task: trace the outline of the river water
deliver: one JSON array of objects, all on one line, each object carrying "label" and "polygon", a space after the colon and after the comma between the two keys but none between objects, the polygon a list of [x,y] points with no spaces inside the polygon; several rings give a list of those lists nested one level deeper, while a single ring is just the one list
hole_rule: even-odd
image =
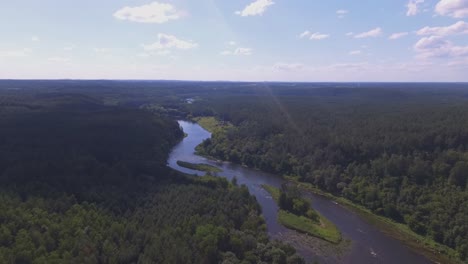
[{"label": "river water", "polygon": [[319,239],[296,233],[282,226],[276,221],[278,207],[273,199],[260,185],[266,184],[278,187],[284,182],[280,177],[226,162],[217,162],[194,154],[196,146],[200,144],[204,139],[210,138],[211,134],[197,124],[179,120],[179,124],[188,136],[173,149],[168,160],[168,165],[172,168],[190,174],[204,175],[204,173],[184,168],[177,165],[178,160],[194,163],[202,163],[216,166],[223,170],[219,175],[230,180],[235,176],[239,184],[245,184],[262,207],[262,213],[265,219],[270,237],[281,240],[288,240],[308,262],[316,260],[322,263],[356,263],[363,264],[370,263],[406,264],[433,263],[426,258],[414,252],[397,240],[385,235],[372,225],[368,223],[357,214],[334,202],[321,196],[310,193],[305,194],[312,202],[312,207],[336,225],[341,232],[345,241],[351,241],[344,246],[335,246]]}]

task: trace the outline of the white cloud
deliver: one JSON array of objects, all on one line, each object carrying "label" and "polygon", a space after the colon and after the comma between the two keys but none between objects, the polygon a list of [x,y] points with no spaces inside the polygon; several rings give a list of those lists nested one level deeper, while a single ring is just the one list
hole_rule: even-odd
[{"label": "white cloud", "polygon": [[432,36],[428,37],[425,37],[419,40],[414,46],[414,50],[419,53],[418,57],[421,58],[444,57],[455,57],[468,56],[468,46],[457,46],[450,41],[446,40],[439,36]]},{"label": "white cloud", "polygon": [[345,15],[349,13],[349,11],[347,10],[339,9],[341,10],[337,10],[336,13],[338,15]]},{"label": "white cloud", "polygon": [[236,11],[235,14],[245,17],[246,16],[250,16],[263,15],[263,14],[269,6],[273,5],[275,3],[271,0],[256,0],[250,4],[245,7],[242,11]]},{"label": "white cloud", "polygon": [[353,32],[349,32],[344,35],[348,36],[352,36],[355,34]]},{"label": "white cloud", "polygon": [[361,50],[353,50],[355,51],[351,51],[350,50],[349,55],[358,55],[362,54]]},{"label": "white cloud", "polygon": [[311,32],[307,30],[305,31],[298,36],[301,38],[302,38],[310,36]]},{"label": "white cloud", "polygon": [[326,39],[330,37],[330,35],[326,34],[322,34],[318,32],[311,34],[310,37],[311,40],[321,40]]},{"label": "white cloud", "polygon": [[467,23],[463,21],[459,21],[449,26],[443,27],[425,27],[417,31],[418,36],[419,35],[431,35],[444,36],[462,34],[468,34],[468,23]]},{"label": "white cloud", "polygon": [[407,11],[406,15],[409,16],[413,16],[417,15],[420,11],[419,6],[424,3],[424,0],[409,0],[409,1],[407,4]]},{"label": "white cloud", "polygon": [[435,8],[435,12],[440,15],[449,16],[457,18],[460,18],[468,16],[468,1],[466,0],[440,0],[437,4]]},{"label": "white cloud", "polygon": [[159,33],[161,34],[158,34],[158,39],[159,40],[154,43],[150,44],[144,44],[143,47],[146,51],[164,50],[171,49],[176,49],[187,50],[192,49],[198,47],[198,44],[194,42],[182,40],[172,35],[163,34]]},{"label": "white cloud", "polygon": [[414,46],[414,47],[416,51],[421,51],[432,50],[437,48],[446,47],[449,43],[449,42],[440,37],[436,36],[432,36],[428,37],[425,37],[420,39]]},{"label": "white cloud", "polygon": [[69,45],[71,46],[67,46],[62,49],[65,51],[71,51],[75,49],[75,46],[73,45]]},{"label": "white cloud", "polygon": [[40,40],[41,39],[37,36],[32,36],[31,39],[31,41],[35,42],[39,42]]},{"label": "white cloud", "polygon": [[345,16],[345,15],[349,14],[349,11],[348,10],[340,9],[341,10],[337,10],[336,13],[338,16],[338,18],[344,18]]},{"label": "white cloud", "polygon": [[389,38],[390,40],[394,40],[399,39],[408,35],[410,33],[406,32],[398,32],[400,33],[395,33],[390,36]]},{"label": "white cloud", "polygon": [[24,48],[22,49],[16,50],[0,51],[0,58],[8,58],[21,57],[25,57],[29,56],[32,52],[32,50],[28,48]]},{"label": "white cloud", "polygon": [[250,48],[238,48],[232,53],[235,55],[251,55],[252,53],[252,49]]},{"label": "white cloud", "polygon": [[140,58],[146,59],[151,57],[154,56],[167,56],[169,57],[168,58],[173,60],[177,58],[178,57],[173,56],[169,56],[167,55],[171,55],[171,51],[169,50],[158,50],[160,51],[155,51],[141,52],[136,54],[135,57]]},{"label": "white cloud", "polygon": [[273,65],[273,69],[279,71],[293,71],[302,70],[304,67],[304,65],[299,63],[282,63],[280,62]]},{"label": "white cloud", "polygon": [[[235,47],[238,46],[238,43],[233,41],[231,41],[227,43],[230,47],[225,50],[220,52],[220,55],[226,56],[228,55],[243,56],[247,56],[252,55],[253,51],[251,48],[241,47]],[[232,48],[233,48],[233,50],[229,50]]]},{"label": "white cloud", "polygon": [[232,50],[225,50],[221,52],[220,51],[220,55],[227,56],[227,55],[244,56],[248,56],[253,54],[253,50],[250,48],[246,48],[240,47],[230,51]]},{"label": "white cloud", "polygon": [[382,30],[379,26],[378,28],[373,29],[369,31],[361,33],[355,35],[354,38],[362,38],[377,37],[381,35],[382,35]]},{"label": "white cloud", "polygon": [[159,23],[159,24],[167,22],[170,20],[175,20],[181,18],[181,13],[177,11],[173,5],[166,3],[152,2],[152,3],[145,5],[133,7],[124,7],[114,13],[113,16],[118,19],[123,20],[127,20],[135,22],[146,23]]},{"label": "white cloud", "polygon": [[313,33],[307,30],[305,31],[298,36],[301,38],[306,38],[306,37],[312,40],[322,40],[330,37],[331,36],[327,34],[323,34],[319,32],[317,32]]},{"label": "white cloud", "polygon": [[343,71],[363,71],[368,70],[373,67],[369,67],[369,63],[365,62],[361,62],[359,63],[338,63],[322,67],[323,70]]}]

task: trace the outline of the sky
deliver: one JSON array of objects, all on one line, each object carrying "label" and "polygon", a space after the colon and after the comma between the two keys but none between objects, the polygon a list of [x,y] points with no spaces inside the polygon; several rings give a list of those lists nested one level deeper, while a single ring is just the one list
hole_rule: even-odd
[{"label": "sky", "polygon": [[0,79],[90,79],[209,80],[250,81],[350,82],[424,82],[439,81],[468,82],[468,21],[468,0],[326,0],[136,0],[0,0]]}]

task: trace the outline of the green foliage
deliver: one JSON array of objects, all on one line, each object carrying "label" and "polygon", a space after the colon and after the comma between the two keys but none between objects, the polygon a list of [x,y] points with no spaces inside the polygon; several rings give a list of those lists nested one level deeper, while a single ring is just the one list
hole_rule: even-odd
[{"label": "green foliage", "polygon": [[297,175],[302,182],[307,182],[323,190],[348,199],[369,209],[373,212],[409,226],[414,232],[455,249],[463,260],[468,258],[466,249],[468,245],[468,165],[467,145],[468,133],[468,105],[465,90],[441,86],[437,88],[431,86],[408,89],[394,84],[395,88],[377,87],[373,89],[363,88],[359,89],[347,88],[312,89],[305,84],[287,88],[271,84],[263,90],[259,88],[251,93],[204,96],[203,106],[197,103],[192,105],[193,113],[198,113],[198,108],[211,109],[215,115],[233,124],[231,128],[213,133],[212,138],[199,146],[198,151],[206,155],[243,164],[247,166],[282,175]]},{"label": "green foliage", "polygon": [[431,259],[438,262],[445,263],[460,263],[457,252],[455,250],[436,242],[429,237],[425,237],[418,234],[411,230],[407,224],[399,223],[380,215],[377,215],[368,209],[345,198],[335,196],[329,193],[324,192],[315,187],[311,184],[302,182],[298,182],[296,178],[290,176],[286,176],[287,180],[296,184],[301,189],[327,197],[328,199],[337,201],[340,205],[344,206],[358,214],[369,222],[375,225],[384,233],[394,238],[404,242],[407,245]]},{"label": "green foliage", "polygon": [[273,253],[286,263],[298,263],[294,250],[277,252],[285,247],[280,243],[269,241],[259,205],[244,186],[232,186],[227,180],[212,177],[192,178],[167,169],[166,163],[169,151],[184,136],[176,122],[143,110],[118,106],[107,106],[92,97],[73,94],[42,94],[26,93],[25,98],[33,99],[29,102],[15,97],[0,99],[0,222],[0,263],[220,263],[227,259],[256,263],[268,261]]},{"label": "green foliage", "polygon": [[70,191],[80,191],[80,188],[88,188],[92,185],[96,184],[100,185],[105,184],[122,185],[145,178],[152,177],[154,173],[165,170],[168,153],[172,147],[183,135],[177,124],[173,121],[157,117],[150,113],[139,110],[105,106],[97,103],[82,102],[82,97],[75,98],[76,102],[72,103],[72,98],[67,97],[67,101],[59,106],[51,105],[48,101],[45,106],[24,111],[0,115],[0,139],[0,180],[3,185],[15,183],[20,184],[33,181],[52,184],[61,189],[66,189]]},{"label": "green foliage", "polygon": [[[138,262],[151,263],[210,263],[222,261],[224,252],[235,252],[235,257],[242,261],[248,253],[257,262],[267,257],[268,252],[259,252],[259,246],[269,242],[265,230],[259,227],[263,224],[258,205],[252,196],[244,194],[245,190],[241,188],[208,187],[201,181],[188,179],[185,184],[175,183],[156,187],[143,199],[140,206],[129,208],[125,214],[116,214],[93,203],[78,203],[64,193],[57,197],[68,202],[63,206],[64,212],[56,212],[55,199],[31,196],[25,202],[16,194],[5,191],[0,191],[0,216],[1,222],[0,237],[2,241],[0,252],[0,259],[10,259],[18,263],[34,262],[41,263],[65,262],[72,263],[134,263]],[[283,255],[285,259],[293,255],[293,253]]]},{"label": "green foliage", "polygon": [[[283,184],[281,188],[278,200],[278,204],[280,208],[287,211],[297,215],[303,216],[307,216],[308,211],[314,211],[310,206],[309,202],[303,198],[300,192],[296,186],[288,186],[287,184]],[[310,219],[312,220],[319,221],[315,218]],[[310,216],[315,215],[313,214],[309,213]]]},{"label": "green foliage", "polygon": [[449,178],[449,182],[454,185],[462,188],[466,186],[467,186],[468,180],[468,162],[464,161],[458,161],[452,169],[451,169]]}]

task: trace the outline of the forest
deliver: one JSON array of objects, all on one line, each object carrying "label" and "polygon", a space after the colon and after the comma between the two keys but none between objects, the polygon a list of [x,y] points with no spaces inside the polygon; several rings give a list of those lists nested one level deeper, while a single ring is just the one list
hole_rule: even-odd
[{"label": "forest", "polygon": [[[71,81],[0,81],[0,263],[304,263],[292,247],[280,242],[269,240],[258,203],[245,186],[238,186],[223,179],[208,177],[197,178],[175,172],[166,166],[169,150],[184,137],[177,123],[168,116],[168,112],[179,114],[177,99],[166,89],[145,94],[143,84],[133,90],[127,87],[131,84],[93,82],[75,83]],[[171,110],[153,111],[156,104]]]},{"label": "forest", "polygon": [[[0,263],[59,263],[66,259],[70,263],[143,263],[147,262],[206,263],[215,260],[227,263],[302,263],[290,246],[268,240],[258,204],[241,186],[215,179],[196,179],[170,171],[165,165],[169,151],[184,135],[174,120],[214,117],[223,124],[222,129],[212,128],[213,136],[197,149],[203,154],[280,175],[290,176],[363,206],[377,214],[407,225],[415,232],[456,250],[459,258],[468,260],[468,90],[465,84],[423,83],[408,84],[256,83],[149,81],[5,81],[0,81],[0,200]],[[204,250],[196,247],[203,238],[209,239]],[[207,125],[214,126],[214,119],[203,119],[210,121]],[[145,230],[157,230],[151,234]],[[193,200],[200,201],[199,207]]]},{"label": "forest", "polygon": [[325,191],[348,199],[371,210],[375,213],[408,225],[414,232],[455,249],[461,259],[468,259],[468,92],[464,85],[448,84],[366,84],[361,87],[322,87],[314,88],[312,84],[265,84],[255,86],[250,93],[241,94],[225,92],[203,97],[188,107],[190,116],[197,117],[210,114],[229,126],[225,129],[215,131],[211,139],[206,140],[198,149],[200,153],[276,174],[298,177],[300,181],[310,183]]}]

